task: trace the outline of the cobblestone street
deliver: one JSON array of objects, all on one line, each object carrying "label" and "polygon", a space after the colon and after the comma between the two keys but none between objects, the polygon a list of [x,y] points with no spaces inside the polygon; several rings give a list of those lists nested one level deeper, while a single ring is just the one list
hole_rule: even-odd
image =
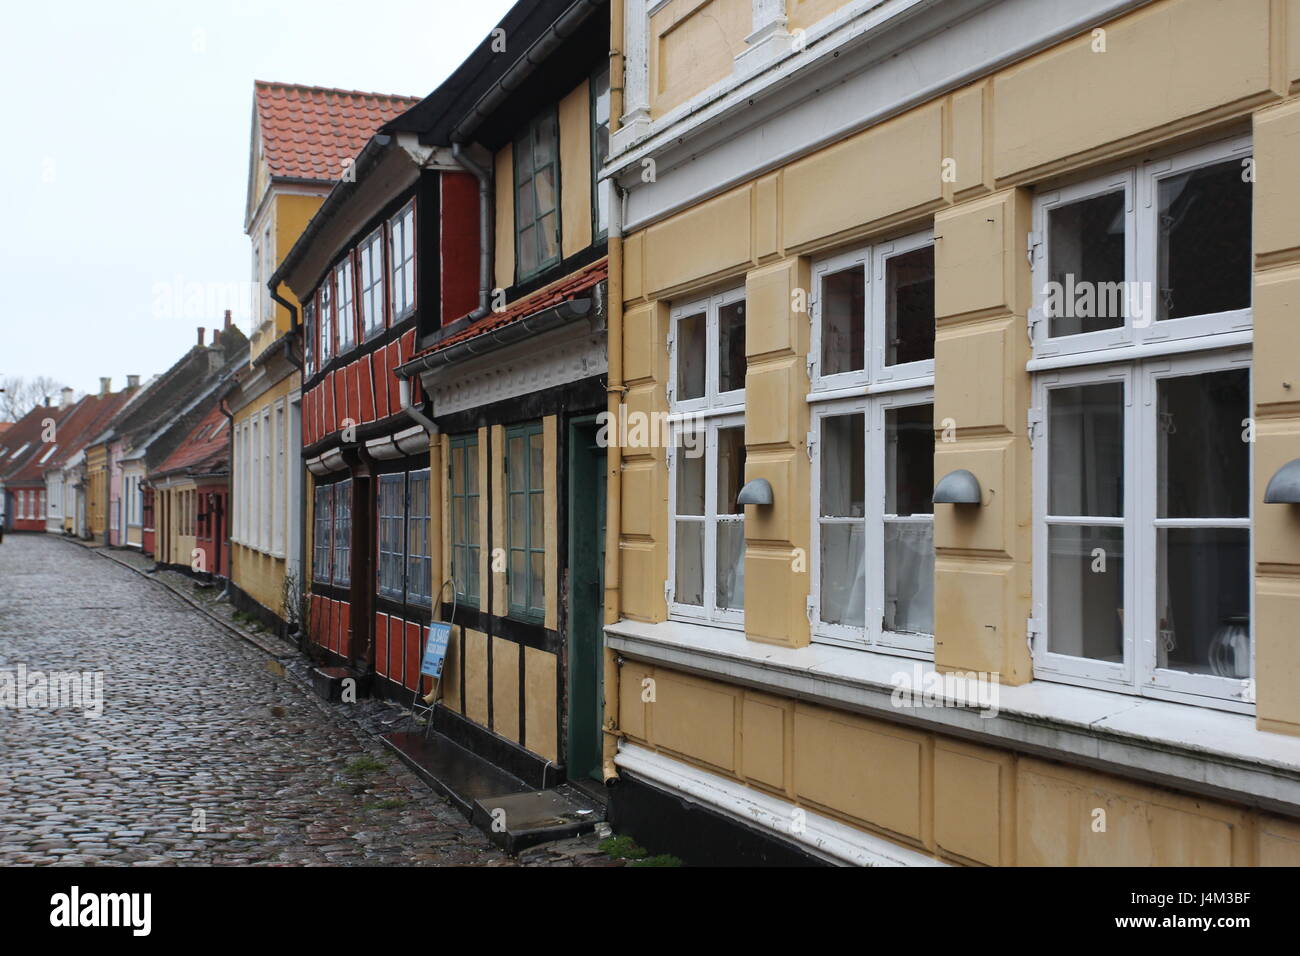
[{"label": "cobblestone street", "polygon": [[38,535],[8,535],[0,546],[0,668],[32,671],[103,671],[104,713],[96,720],[75,709],[0,709],[0,865],[31,864],[513,865],[486,838],[356,725],[318,701],[270,659],[138,573],[74,544]]}]

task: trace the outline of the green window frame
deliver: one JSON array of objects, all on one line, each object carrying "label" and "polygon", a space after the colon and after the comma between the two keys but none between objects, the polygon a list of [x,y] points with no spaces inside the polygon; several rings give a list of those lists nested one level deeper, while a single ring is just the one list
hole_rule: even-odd
[{"label": "green window frame", "polygon": [[561,258],[560,191],[558,111],[552,105],[535,117],[514,143],[516,281],[523,281],[558,263]]},{"label": "green window frame", "polygon": [[510,616],[539,623],[545,615],[544,455],[543,432],[540,421],[507,428],[504,460],[507,507],[507,586]]},{"label": "green window frame", "polygon": [[479,607],[480,598],[479,576],[480,542],[479,507],[480,501],[477,434],[471,434],[450,438],[448,469],[448,497],[450,504],[450,518],[451,566],[458,602],[467,606]]}]

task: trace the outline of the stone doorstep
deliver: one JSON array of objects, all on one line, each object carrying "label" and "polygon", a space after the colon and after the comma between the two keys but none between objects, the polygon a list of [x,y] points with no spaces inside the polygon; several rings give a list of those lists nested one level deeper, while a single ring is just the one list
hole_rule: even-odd
[{"label": "stone doorstep", "polygon": [[381,742],[418,775],[435,792],[447,798],[467,819],[485,833],[493,843],[512,855],[547,842],[570,839],[593,830],[606,817],[603,807],[566,785],[542,791],[532,789],[523,782],[437,732],[424,733],[399,731],[380,736]]},{"label": "stone doorstep", "polygon": [[356,700],[360,700],[369,696],[370,680],[368,676],[362,675],[352,668],[344,666],[323,666],[313,668],[309,674],[312,688],[318,696],[329,702],[342,702],[345,682],[351,679],[354,683]]}]

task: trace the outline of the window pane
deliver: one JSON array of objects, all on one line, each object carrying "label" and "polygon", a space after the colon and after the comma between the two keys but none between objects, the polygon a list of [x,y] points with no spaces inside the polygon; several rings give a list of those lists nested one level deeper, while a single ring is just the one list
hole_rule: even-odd
[{"label": "window pane", "polygon": [[717,513],[721,515],[728,514],[743,515],[743,506],[738,504],[736,500],[744,483],[744,470],[746,453],[743,427],[720,428],[717,433]]},{"label": "window pane", "polygon": [[1251,184],[1245,181],[1242,163],[1236,159],[1159,180],[1159,236],[1157,253],[1159,272],[1159,320],[1163,320],[1247,308],[1251,301],[1251,209],[1252,199]]},{"label": "window pane", "polygon": [[885,364],[892,365],[934,358],[935,321],[934,280],[934,254],[933,245],[888,258],[886,263],[885,290],[886,301]]},{"label": "window pane", "polygon": [[821,374],[833,374],[865,368],[864,324],[865,304],[865,266],[856,265],[848,269],[823,277],[821,281],[822,315]]},{"label": "window pane", "polygon": [[538,431],[529,434],[529,465],[530,469],[528,481],[528,487],[532,490],[539,490],[543,489],[544,463],[544,445],[542,432]]},{"label": "window pane", "polygon": [[535,166],[540,167],[547,163],[552,163],[556,160],[555,132],[556,114],[549,111],[537,119],[536,129],[535,152]]},{"label": "window pane", "polygon": [[530,224],[536,219],[533,197],[533,189],[531,180],[527,180],[518,187],[516,213],[520,224]]},{"label": "window pane", "polygon": [[698,606],[703,606],[704,557],[703,522],[678,520],[676,524],[675,557],[675,579],[674,598],[677,603]]},{"label": "window pane", "polygon": [[895,515],[933,514],[932,498],[934,484],[933,461],[934,450],[933,405],[926,404],[886,410],[885,423],[886,487],[886,512]]},{"label": "window pane", "polygon": [[555,258],[558,254],[558,217],[554,212],[541,218],[537,226],[536,239],[538,248],[539,264]]},{"label": "window pane", "polygon": [[509,580],[510,602],[512,609],[527,609],[527,570],[526,561],[527,553],[523,551],[510,551]]},{"label": "window pane", "polygon": [[526,534],[528,529],[527,514],[527,502],[529,497],[525,494],[509,494],[509,545],[513,548],[523,548],[527,546]]},{"label": "window pane", "polygon": [[1124,383],[1115,382],[1055,389],[1049,391],[1048,412],[1049,448],[1048,453],[1049,513],[1054,515],[1123,516],[1124,402]]},{"label": "window pane", "polygon": [[1123,529],[1119,527],[1084,526],[1051,526],[1048,530],[1048,600],[1049,604],[1048,649],[1054,653],[1117,663],[1123,661],[1124,571]]},{"label": "window pane", "polygon": [[865,496],[864,492],[865,474],[865,419],[863,413],[825,418],[822,423],[821,474],[821,515],[826,516],[861,517],[864,513]]},{"label": "window pane", "polygon": [[526,489],[527,471],[527,460],[524,454],[524,435],[515,435],[507,439],[507,469],[509,477],[508,486],[510,491],[522,490]]},{"label": "window pane", "polygon": [[680,515],[705,515],[705,457],[696,450],[703,447],[703,434],[692,434],[691,439],[696,441],[693,447],[679,446],[676,455],[677,484],[676,493],[676,513]]},{"label": "window pane", "polygon": [[677,353],[677,367],[676,396],[679,401],[703,397],[705,393],[706,327],[706,316],[702,313],[679,319],[677,323],[676,349]]},{"label": "window pane", "polygon": [[531,563],[530,596],[529,609],[540,612],[544,611],[544,553],[535,551],[530,554]]},{"label": "window pane", "polygon": [[717,529],[716,604],[718,609],[744,609],[744,521],[730,520],[718,522]]},{"label": "window pane", "polygon": [[820,617],[824,623],[860,627],[865,627],[865,531],[862,521],[842,524],[822,524],[820,548]]},{"label": "window pane", "polygon": [[1049,321],[1049,335],[1053,337],[1121,327],[1125,321],[1121,291],[1125,280],[1125,192],[1118,191],[1056,207],[1048,213],[1049,288],[1043,291],[1046,297],[1045,312]]},{"label": "window pane", "polygon": [[933,521],[918,521],[886,521],[884,525],[884,565],[885,583],[883,627],[886,631],[925,634],[933,634],[933,602],[934,568]]},{"label": "window pane", "polygon": [[544,547],[545,540],[544,523],[544,493],[535,492],[526,496],[528,501],[529,518],[530,546],[534,548]]},{"label": "window pane", "polygon": [[463,495],[465,491],[464,479],[465,457],[465,446],[453,446],[451,450],[451,494],[456,495]]},{"label": "window pane", "polygon": [[533,181],[536,193],[537,213],[542,214],[552,212],[556,205],[556,167],[552,165],[539,170]]},{"label": "window pane", "polygon": [[719,312],[719,392],[725,392],[744,388],[746,375],[745,331],[745,301],[740,301],[720,307]]},{"label": "window pane", "polygon": [[1160,380],[1158,385],[1159,413],[1157,437],[1159,516],[1172,518],[1195,517],[1245,517],[1249,515],[1250,487],[1250,445],[1242,438],[1250,411],[1249,372],[1242,369]]},{"label": "window pane", "polygon": [[522,275],[536,270],[538,262],[536,227],[530,225],[520,231],[519,238],[519,271]]},{"label": "window pane", "polygon": [[1195,529],[1162,529],[1158,531],[1157,661],[1159,667],[1245,680],[1250,674],[1249,616],[1251,583],[1249,530],[1199,528]]}]

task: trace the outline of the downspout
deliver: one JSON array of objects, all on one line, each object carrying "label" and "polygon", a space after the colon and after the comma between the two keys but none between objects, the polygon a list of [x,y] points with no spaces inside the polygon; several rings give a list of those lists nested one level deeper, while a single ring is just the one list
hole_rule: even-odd
[{"label": "downspout", "polygon": [[[228,484],[229,491],[233,496],[234,478],[237,473],[234,458],[234,450],[236,446],[234,439],[235,428],[233,414],[228,408],[225,395],[222,395],[217,406],[228,422],[228,430],[231,452],[230,480]],[[225,535],[227,560],[230,565],[229,573],[226,575],[224,588],[220,600],[234,600],[231,592],[233,573],[233,551],[232,542],[229,532],[230,524],[228,520],[225,526],[227,530]],[[220,569],[218,559],[218,574]]]},{"label": "downspout", "polygon": [[[297,590],[300,600],[307,594],[306,568],[307,528],[307,470],[299,447],[294,449],[299,473],[299,512],[297,524],[299,543],[297,575],[298,579]],[[286,308],[291,316],[291,332],[298,333],[302,348],[297,355],[291,347],[286,350],[291,362],[299,370],[300,396],[305,385],[305,357],[306,349],[305,334],[301,334],[300,314],[298,308],[280,295],[277,288],[269,281],[272,299]],[[307,623],[300,615],[297,646],[300,653],[305,653],[307,639]]]},{"label": "downspout", "polygon": [[466,317],[471,323],[486,316],[490,311],[490,299],[493,285],[492,266],[492,174],[469,157],[464,151],[462,143],[458,141],[453,143],[452,150],[454,160],[479,180],[479,306]]},{"label": "downspout", "polygon": [[[623,213],[621,191],[611,177],[603,182],[609,200],[607,340],[608,356],[607,396],[608,434],[618,436],[617,422],[625,393],[623,365]],[[621,448],[617,437],[607,445],[607,507],[606,522],[604,622],[607,626],[620,620],[621,538]],[[605,646],[603,654],[604,718],[602,740],[602,779],[608,787],[619,780],[615,762],[620,736],[620,667],[617,653]],[[624,0],[611,0],[611,88],[610,133],[617,131],[622,109],[623,56],[622,51]]]}]

